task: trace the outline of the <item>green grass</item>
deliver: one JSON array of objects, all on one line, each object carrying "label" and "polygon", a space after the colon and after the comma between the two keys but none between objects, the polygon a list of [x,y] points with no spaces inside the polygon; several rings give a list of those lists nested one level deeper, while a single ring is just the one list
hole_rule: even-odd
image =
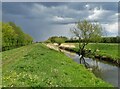
[{"label": "green grass", "polygon": [[[48,48],[42,44],[38,43],[39,44],[35,44],[27,46],[26,46],[8,51],[4,52],[2,52],[3,58],[3,74],[2,78],[3,86],[9,86],[14,87],[12,86],[21,87],[19,86],[26,87],[109,87],[113,86],[109,84],[98,78],[96,78],[94,74],[88,70],[82,65],[78,64],[71,59],[66,56],[62,53],[58,52]],[[13,54],[16,53],[15,55]]]},{"label": "green grass", "polygon": [[[103,56],[107,56],[113,59],[114,60],[120,60],[120,56],[118,54],[118,44],[112,43],[100,43],[94,44],[96,43],[91,43],[87,45],[86,48],[87,49],[91,49],[93,51],[97,49],[100,51],[96,53]],[[76,45],[75,51],[76,50],[78,50],[78,44],[77,43],[73,44]]]},{"label": "green grass", "polygon": [[118,44],[104,43],[100,43],[98,44],[90,44],[85,48],[91,48],[92,50],[99,49],[98,55],[99,54],[105,56],[107,56],[113,58],[114,60],[118,60],[116,59],[120,60],[120,58],[118,54]]}]

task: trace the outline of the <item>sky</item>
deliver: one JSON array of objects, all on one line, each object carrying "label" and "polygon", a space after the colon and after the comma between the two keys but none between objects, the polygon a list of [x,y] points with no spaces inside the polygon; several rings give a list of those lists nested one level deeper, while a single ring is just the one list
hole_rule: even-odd
[{"label": "sky", "polygon": [[31,35],[34,39],[34,41],[43,41],[48,39],[49,37],[54,36],[64,36],[71,37],[75,36],[71,33],[70,28],[71,30],[74,26],[75,28],[75,22],[86,19],[87,20],[91,21],[96,20],[100,23],[105,31],[107,37],[108,36],[117,36],[118,34],[118,3],[116,2],[3,2],[2,5],[2,20],[3,22],[7,22],[11,21],[15,23],[22,28],[24,32]]}]

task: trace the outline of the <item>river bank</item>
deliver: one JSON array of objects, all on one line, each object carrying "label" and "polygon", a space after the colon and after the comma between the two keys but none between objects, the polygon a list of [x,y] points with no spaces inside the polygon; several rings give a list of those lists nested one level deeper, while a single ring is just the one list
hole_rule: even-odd
[{"label": "river bank", "polygon": [[[116,87],[118,87],[118,68],[120,68],[116,66],[108,63],[108,62],[103,61],[99,60],[100,59],[95,60],[91,58],[85,58],[85,61],[89,64],[90,68],[90,70],[94,73],[96,77],[101,78],[103,80],[108,82],[112,84]],[[60,50],[65,53],[68,57],[72,58],[75,62],[80,63],[79,60],[80,56],[75,53],[77,52],[73,50],[74,46],[64,45],[63,45],[58,48],[60,48],[62,49]],[[54,46],[57,47],[53,44],[49,44],[49,47],[54,48]],[[65,48],[62,48],[60,47],[65,46],[63,47]]]},{"label": "river bank", "polygon": [[[106,62],[101,61],[92,59],[93,58],[85,58],[86,63],[88,63],[92,72],[93,72],[95,76],[101,78],[101,79],[110,83],[116,87],[118,87],[118,74],[119,70],[118,72],[119,67],[116,66],[108,63]],[[70,53],[66,53],[66,55],[74,60],[75,62],[80,63],[80,59],[79,61],[80,57],[80,56],[76,54],[77,55],[71,55]]]},{"label": "river bank", "polygon": [[[117,66],[120,66],[120,59],[118,57],[114,58],[113,59],[112,55],[109,56],[106,52],[106,54],[102,52],[98,52],[93,54],[89,56],[86,57],[90,57],[91,59],[91,57],[95,59],[97,58],[98,59],[101,61],[105,61],[109,63],[111,63]],[[69,47],[61,46],[58,48],[65,50],[78,54],[80,53],[78,51],[79,49],[75,47]],[[96,49],[94,47],[94,49],[92,51]],[[92,49],[94,46],[93,44]],[[116,51],[118,52],[117,49]],[[91,47],[90,45],[89,47]],[[67,45],[68,45],[68,44],[67,43]],[[87,48],[88,48],[88,47],[87,46]],[[111,49],[111,51],[112,51],[112,50]],[[116,53],[116,52],[115,51],[115,53]]]}]

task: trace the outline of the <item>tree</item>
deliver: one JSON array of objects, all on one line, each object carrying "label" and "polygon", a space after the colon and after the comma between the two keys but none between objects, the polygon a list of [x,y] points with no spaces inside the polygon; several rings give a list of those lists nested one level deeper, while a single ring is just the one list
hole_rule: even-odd
[{"label": "tree", "polygon": [[14,23],[13,22],[5,23],[2,22],[2,29],[0,29],[2,33],[1,32],[2,36],[2,51],[3,51],[14,48],[25,45],[31,44],[33,40],[31,36],[23,32],[21,28]]},{"label": "tree", "polygon": [[62,45],[60,44],[63,43],[68,40],[68,38],[63,36],[53,36],[49,38],[46,42],[58,43],[58,45]]},{"label": "tree", "polygon": [[6,49],[10,49],[12,46],[13,44],[14,46],[14,43],[16,40],[17,35],[13,29],[12,26],[11,26],[8,24],[3,23],[2,26],[2,42],[3,50],[5,47],[5,51]]},{"label": "tree", "polygon": [[20,27],[16,26],[16,24],[12,22],[7,23],[11,26],[12,26],[12,27],[16,34],[18,34],[17,39],[17,46],[23,46],[24,44],[25,39],[23,38],[25,38],[24,33]]},{"label": "tree", "polygon": [[61,36],[53,36],[51,37],[47,40],[44,42],[49,43],[57,43],[58,44],[58,48],[60,52],[61,50],[60,51],[60,46],[63,42],[64,43],[69,39],[67,37]]},{"label": "tree", "polygon": [[2,50],[2,22],[0,22],[0,53]]},{"label": "tree", "polygon": [[[102,26],[96,21],[92,22],[85,20],[81,21],[79,21],[77,22],[75,27],[72,29],[71,30],[74,35],[79,38],[79,57],[81,55],[80,59],[80,63],[83,61],[85,64],[85,59],[84,58],[87,53],[86,54],[85,46],[88,45],[89,42],[91,41],[96,42],[100,41],[100,39],[102,35]],[[81,43],[81,38],[83,40]]]}]

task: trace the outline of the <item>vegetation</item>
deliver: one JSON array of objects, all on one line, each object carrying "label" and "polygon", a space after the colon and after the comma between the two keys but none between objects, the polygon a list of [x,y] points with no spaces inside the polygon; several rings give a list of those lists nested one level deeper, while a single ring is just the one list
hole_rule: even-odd
[{"label": "vegetation", "polygon": [[86,49],[91,49],[92,51],[97,50],[99,51],[95,54],[97,54],[102,56],[106,56],[113,59],[114,60],[120,60],[120,56],[118,54],[118,44],[114,44],[110,43],[112,44],[108,43],[104,43],[92,44],[93,43],[89,44],[90,45],[86,46]]},{"label": "vegetation", "polygon": [[[79,21],[76,25],[76,27],[71,30],[75,36],[79,38],[79,55],[81,55],[80,59],[80,63],[81,63],[83,59],[84,64],[86,64],[84,57],[87,53],[85,52],[85,48],[88,44],[88,42],[89,44],[91,40],[94,42],[99,42],[102,35],[102,28],[100,24],[97,23],[99,22],[94,21],[96,22],[91,23],[90,21],[84,20],[83,21]],[[80,42],[82,38],[83,39],[85,40],[82,42]]]},{"label": "vegetation", "polygon": [[[118,45],[120,44],[110,43],[101,43],[93,44],[95,43],[91,43],[87,45],[86,48],[87,49],[93,50],[91,51],[94,52],[95,50],[99,50],[95,53],[102,56],[106,56],[112,58],[114,60],[120,60],[120,56],[118,54]],[[76,42],[75,46],[76,44],[76,48],[73,50],[78,51],[79,50],[78,45]]]},{"label": "vegetation", "polygon": [[0,51],[2,51],[2,23],[0,21]]},{"label": "vegetation", "polygon": [[[100,39],[99,43],[120,43],[120,37],[118,36],[114,37],[101,37],[101,41]],[[66,43],[78,43],[79,41],[77,38],[71,38],[71,39],[66,41]],[[80,39],[80,43],[81,42],[84,42],[84,39]],[[90,40],[89,41],[90,43],[94,43],[94,41]]]},{"label": "vegetation", "polygon": [[[106,58],[107,58],[107,60],[105,59],[105,61],[111,62],[117,65],[120,65],[120,57],[118,53],[119,48],[118,50],[119,46],[118,48],[119,44],[115,43],[96,43],[98,44],[94,43],[89,43],[85,48],[86,52],[87,51],[91,50],[91,55],[86,55],[86,57],[90,57],[95,58],[95,56],[100,55],[98,56],[104,58],[102,59]],[[77,53],[79,52],[79,46],[78,48],[79,43],[64,43],[68,45],[71,44],[76,46],[76,48],[63,48],[66,50]]]},{"label": "vegetation", "polygon": [[117,37],[102,37],[102,39],[100,43],[120,43],[120,36],[115,36]]},{"label": "vegetation", "polygon": [[47,41],[44,42],[49,43],[58,43],[60,45],[62,43],[66,43],[64,42],[68,40],[68,38],[63,36],[57,37],[59,36],[52,36],[54,37],[50,37]]},{"label": "vegetation", "polygon": [[11,22],[7,23],[1,23],[2,25],[2,51],[8,50],[14,48],[26,45],[31,44],[33,40],[33,38],[29,35],[23,32],[20,27],[16,26],[15,23]]},{"label": "vegetation", "polygon": [[3,71],[2,78],[3,83],[2,83],[4,87],[18,87],[22,86],[27,87],[111,87],[113,86],[109,84],[94,76],[93,73],[88,70],[82,65],[80,65],[73,61],[62,53],[48,48],[42,44],[41,43],[37,43],[35,44],[29,45],[3,52],[2,51],[3,59]]}]

